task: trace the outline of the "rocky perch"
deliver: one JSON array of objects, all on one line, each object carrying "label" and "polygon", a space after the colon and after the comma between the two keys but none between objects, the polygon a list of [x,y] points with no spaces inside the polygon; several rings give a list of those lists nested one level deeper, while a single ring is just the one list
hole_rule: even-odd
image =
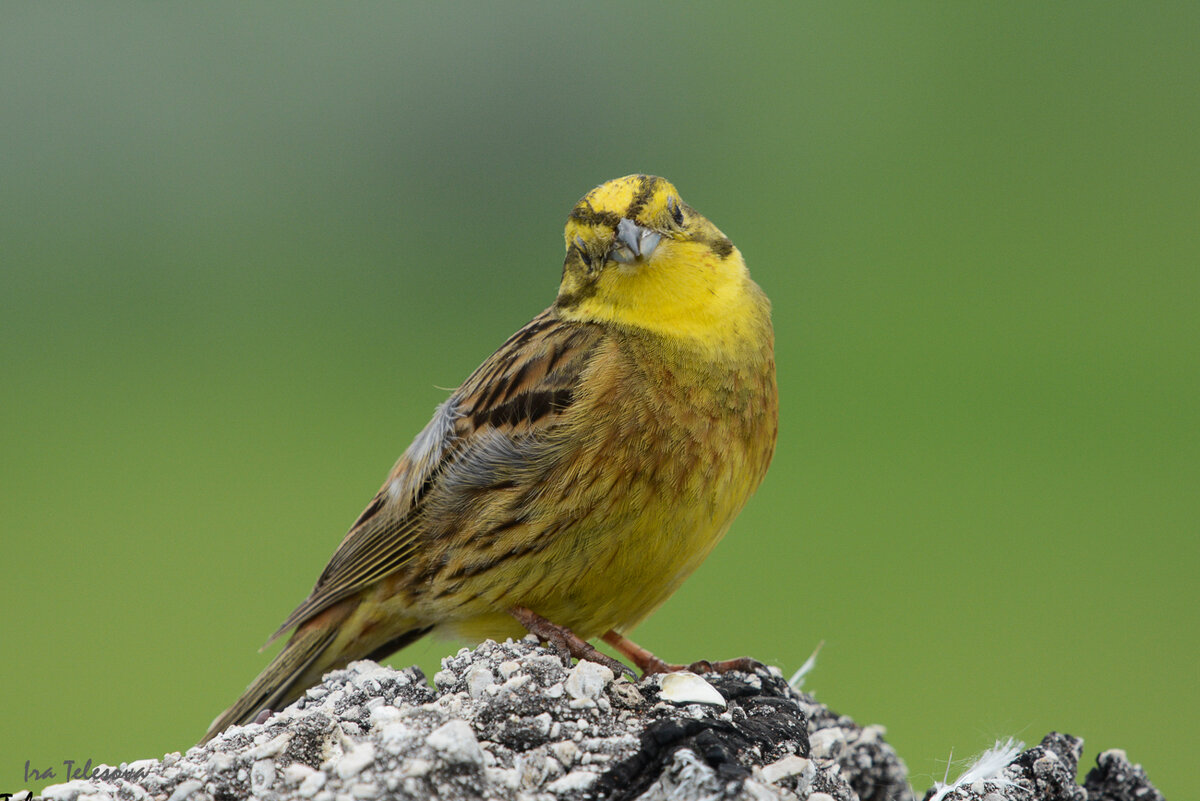
[{"label": "rocky perch", "polygon": [[[499,644],[490,641],[445,660],[431,690],[419,668],[398,671],[364,660],[329,674],[301,700],[261,724],[233,727],[203,747],[106,769],[90,778],[47,787],[42,796],[57,801],[234,801],[251,797],[271,801],[354,801],[376,799],[645,799],[805,799],[817,801],[914,801],[904,764],[883,738],[882,727],[859,725],[790,687],[775,668],[700,678],[687,673],[632,682],[588,661],[567,668],[558,656],[528,640]],[[994,750],[952,785],[939,785],[925,793],[926,801],[1161,801],[1161,795],[1121,751],[1105,751],[1081,788],[1075,781],[1082,741],[1052,732],[1034,749]]]}]

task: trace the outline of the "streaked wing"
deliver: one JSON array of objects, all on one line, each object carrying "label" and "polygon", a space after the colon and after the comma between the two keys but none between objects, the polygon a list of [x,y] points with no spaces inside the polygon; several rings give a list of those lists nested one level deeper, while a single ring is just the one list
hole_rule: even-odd
[{"label": "streaked wing", "polygon": [[[461,461],[466,465],[494,457],[498,436],[514,446],[504,448],[504,458],[518,460],[537,451],[518,447],[521,441],[549,430],[575,401],[579,381],[602,333],[596,326],[562,320],[548,309],[513,335],[466,380],[436,411],[433,418],[401,457],[377,495],[348,532],[306,600],[287,619],[268,642],[401,567],[420,546],[424,501],[451,467]],[[486,499],[474,496],[461,499],[463,503],[484,503]]]}]

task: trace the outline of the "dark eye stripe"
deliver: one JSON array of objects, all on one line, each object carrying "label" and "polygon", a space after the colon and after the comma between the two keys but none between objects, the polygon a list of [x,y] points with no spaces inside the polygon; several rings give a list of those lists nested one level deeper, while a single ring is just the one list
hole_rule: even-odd
[{"label": "dark eye stripe", "polygon": [[681,202],[677,199],[671,198],[668,202],[672,218],[676,224],[681,226],[683,225],[684,217]]},{"label": "dark eye stripe", "polygon": [[589,207],[576,206],[569,215],[570,219],[589,226],[601,226],[615,229],[621,218],[615,212],[597,211]]},{"label": "dark eye stripe", "polygon": [[576,237],[574,247],[576,251],[586,267],[591,268],[592,266],[592,258],[585,245],[581,237]]}]

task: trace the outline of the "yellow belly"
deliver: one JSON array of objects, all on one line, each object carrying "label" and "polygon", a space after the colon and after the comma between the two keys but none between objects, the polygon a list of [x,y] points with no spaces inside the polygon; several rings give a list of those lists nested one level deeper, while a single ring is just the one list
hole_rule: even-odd
[{"label": "yellow belly", "polygon": [[[522,635],[523,629],[503,610],[522,605],[586,638],[631,628],[662,604],[710,553],[760,482],[773,452],[776,429],[774,369],[770,361],[716,375],[711,365],[699,376],[676,367],[660,366],[652,376],[634,352],[630,372],[608,370],[608,386],[593,378],[589,384],[596,396],[585,400],[571,437],[581,444],[539,490],[521,530],[511,530],[511,541],[530,552],[504,558],[506,552],[497,552],[498,569],[479,573],[456,593],[466,600],[452,620],[442,618],[442,630],[468,640]],[[595,402],[614,392],[627,401],[619,406]]]}]

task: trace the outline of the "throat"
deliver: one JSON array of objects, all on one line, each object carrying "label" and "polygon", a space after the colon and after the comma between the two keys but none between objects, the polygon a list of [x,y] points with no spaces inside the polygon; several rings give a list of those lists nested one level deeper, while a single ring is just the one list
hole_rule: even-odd
[{"label": "throat", "polygon": [[607,323],[654,333],[680,346],[704,351],[713,356],[736,356],[763,345],[771,346],[770,301],[746,274],[724,275],[701,269],[687,272],[650,269],[637,275],[622,276],[621,286],[603,287],[571,308],[562,310],[564,317],[581,321]]}]

